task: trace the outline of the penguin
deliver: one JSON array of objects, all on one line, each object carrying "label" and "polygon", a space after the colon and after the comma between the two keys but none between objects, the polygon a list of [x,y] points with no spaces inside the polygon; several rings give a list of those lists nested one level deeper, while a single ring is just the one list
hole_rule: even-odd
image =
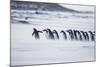
[{"label": "penguin", "polygon": [[68,33],[71,39],[71,40],[75,39],[74,36],[73,31],[70,29],[66,31],[68,32]]},{"label": "penguin", "polygon": [[48,28],[46,29],[42,30],[47,32],[45,33],[48,34],[48,38],[50,39],[54,39],[54,36],[52,31]]},{"label": "penguin", "polygon": [[63,37],[66,41],[67,37],[66,32],[62,30],[59,32],[63,34]]},{"label": "penguin", "polygon": [[90,31],[88,31],[90,34],[91,40],[94,41],[95,41],[95,30],[94,32]]},{"label": "penguin", "polygon": [[[53,30],[53,36],[55,33],[57,39],[59,39],[59,36],[57,31],[55,30]],[[55,36],[54,36],[54,37],[55,37]]]},{"label": "penguin", "polygon": [[41,31],[39,31],[35,28],[33,28],[33,30],[32,37],[34,34],[35,38],[36,39],[40,39],[39,33],[44,33]]},{"label": "penguin", "polygon": [[89,36],[87,32],[81,31],[80,31],[82,34],[84,38],[84,40],[89,41]]},{"label": "penguin", "polygon": [[76,40],[82,40],[82,36],[80,32],[81,31],[75,30],[72,31],[75,33],[73,33],[75,37]]}]

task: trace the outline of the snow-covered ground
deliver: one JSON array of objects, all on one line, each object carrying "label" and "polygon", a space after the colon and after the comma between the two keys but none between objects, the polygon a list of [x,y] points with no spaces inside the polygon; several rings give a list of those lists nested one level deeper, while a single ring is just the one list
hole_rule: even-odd
[{"label": "snow-covered ground", "polygon": [[[75,41],[59,39],[60,40],[49,40],[45,38],[44,34],[39,35],[42,37],[38,40],[37,40],[33,37],[32,36],[33,28],[38,28],[36,29],[42,30],[46,28],[50,28],[51,30],[55,29],[59,32],[61,30],[73,29],[87,31],[95,31],[94,14],[86,14],[72,13],[48,12],[44,12],[49,14],[34,14],[34,11],[21,11],[20,9],[19,13],[17,10],[12,10],[11,16],[11,64],[12,66],[19,65],[26,65],[39,64],[56,63],[72,62],[87,61],[94,61],[95,59],[95,42],[93,41]],[[18,22],[21,21],[26,21],[30,24],[23,24]],[[28,17],[28,19],[25,19],[25,17]],[[20,14],[22,13],[20,12],[26,12],[24,13]],[[28,12],[30,13],[27,13]]]}]

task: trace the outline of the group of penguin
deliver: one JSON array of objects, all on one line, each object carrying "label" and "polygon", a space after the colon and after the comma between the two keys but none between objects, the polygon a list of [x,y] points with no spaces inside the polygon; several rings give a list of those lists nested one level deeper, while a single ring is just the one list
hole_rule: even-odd
[{"label": "group of penguin", "polygon": [[54,40],[59,39],[60,39],[60,37],[61,35],[64,40],[68,40],[70,37],[70,40],[74,40],[87,41],[95,41],[95,31],[81,31],[73,29],[63,30],[62,29],[59,33],[58,31],[54,29],[55,30],[52,30],[48,28],[41,30],[35,29],[37,28],[33,28],[32,37],[34,37],[36,39],[40,39],[40,34],[44,33],[48,36],[45,38]]}]

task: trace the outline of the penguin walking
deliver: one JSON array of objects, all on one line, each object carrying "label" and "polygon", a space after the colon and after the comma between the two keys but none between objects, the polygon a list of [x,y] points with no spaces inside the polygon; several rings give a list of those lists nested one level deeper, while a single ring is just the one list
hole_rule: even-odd
[{"label": "penguin walking", "polygon": [[39,31],[35,28],[33,28],[33,30],[32,37],[34,34],[35,39],[40,39],[39,33],[42,33],[42,31]]},{"label": "penguin walking", "polygon": [[90,31],[87,31],[90,33],[90,37],[92,41],[95,41],[95,30],[94,32]]},{"label": "penguin walking", "polygon": [[43,30],[43,31],[46,31],[47,36],[48,34],[48,39],[54,39],[54,36],[52,31],[48,28]]},{"label": "penguin walking", "polygon": [[59,39],[59,36],[57,31],[55,30],[53,30],[53,35],[55,35],[54,38],[57,37],[55,38]]},{"label": "penguin walking", "polygon": [[75,30],[73,30],[74,34],[76,40],[82,40],[82,36],[80,32],[81,31]]},{"label": "penguin walking", "polygon": [[76,39],[74,38],[74,34],[72,30],[70,29],[68,30],[67,31],[71,39],[72,40]]},{"label": "penguin walking", "polygon": [[63,34],[63,37],[66,41],[67,37],[66,32],[62,30],[59,32]]},{"label": "penguin walking", "polygon": [[87,32],[81,31],[80,31],[82,34],[84,38],[84,40],[89,41],[89,36]]}]

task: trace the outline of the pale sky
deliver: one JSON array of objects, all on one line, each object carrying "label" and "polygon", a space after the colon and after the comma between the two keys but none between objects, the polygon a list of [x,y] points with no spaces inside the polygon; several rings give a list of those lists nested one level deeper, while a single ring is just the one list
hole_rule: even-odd
[{"label": "pale sky", "polygon": [[59,4],[62,5],[64,7],[65,7],[77,10],[82,11],[94,11],[94,7],[93,6],[89,6],[79,5],[71,5],[63,4]]}]

